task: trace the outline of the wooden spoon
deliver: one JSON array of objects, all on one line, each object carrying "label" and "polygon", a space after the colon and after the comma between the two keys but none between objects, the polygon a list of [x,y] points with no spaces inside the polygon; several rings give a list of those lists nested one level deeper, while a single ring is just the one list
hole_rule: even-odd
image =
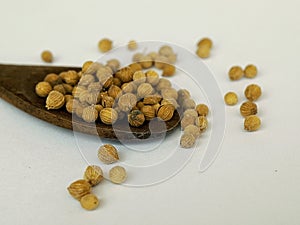
[{"label": "wooden spoon", "polygon": [[52,73],[58,73],[69,70],[73,70],[80,71],[81,68],[73,67],[43,66],[35,66],[31,65],[27,66],[23,65],[10,65],[0,64],[0,97],[20,109],[38,118],[58,126],[69,129],[105,138],[124,140],[131,140],[153,138],[161,137],[178,126],[180,119],[179,113],[176,110],[173,117],[170,121],[164,122],[159,120],[155,120],[146,123],[142,126],[137,128],[129,126],[127,120],[119,121],[112,126],[106,125],[98,121],[95,123],[87,123],[78,117],[67,112],[65,108],[57,110],[47,110],[45,107],[45,99],[37,96],[35,92],[35,86],[38,82],[42,81],[47,74]]}]

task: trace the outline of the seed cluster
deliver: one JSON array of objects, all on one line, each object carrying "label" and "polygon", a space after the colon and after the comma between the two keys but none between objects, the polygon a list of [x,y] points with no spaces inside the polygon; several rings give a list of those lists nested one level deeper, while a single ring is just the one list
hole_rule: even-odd
[{"label": "seed cluster", "polygon": [[153,66],[163,71],[162,76],[164,76],[169,77],[174,75],[176,71],[176,67],[173,65],[177,60],[177,56],[174,51],[172,47],[167,45],[163,45],[165,46],[161,46],[158,52],[151,52],[147,54],[139,53],[135,53],[133,56],[132,61],[140,63],[143,69],[147,69]]},{"label": "seed cluster", "polygon": [[[258,109],[257,104],[253,102],[257,100],[262,96],[262,91],[260,86],[256,84],[250,84],[245,88],[244,95],[248,101],[243,102],[240,107],[240,114],[245,118],[244,123],[244,129],[247,131],[256,131],[260,128],[261,124],[261,120],[256,114],[258,113]],[[257,73],[257,68],[254,64],[250,64],[245,67],[244,71],[240,66],[234,66],[230,69],[228,73],[230,80],[240,80],[243,76],[247,78],[252,78],[256,77]],[[232,92],[227,92],[224,97],[224,100],[226,104],[231,106],[236,105],[238,101],[238,97],[236,93]]]},{"label": "seed cluster", "polygon": [[[67,189],[70,195],[79,201],[82,207],[87,210],[92,210],[96,209],[99,205],[99,200],[96,195],[92,194],[92,187],[94,187],[103,181],[104,177],[101,167],[95,165],[91,165],[86,168],[84,173],[83,178],[71,183]],[[113,145],[105,144],[99,148],[98,153],[98,157],[101,162],[105,164],[110,164],[118,161],[119,157],[117,149]],[[118,166],[113,166],[109,171],[109,178],[112,183],[119,184],[123,183],[127,177],[127,173],[124,167]]]},{"label": "seed cluster", "polygon": [[239,66],[232,66],[230,69],[228,73],[230,80],[235,81],[239,80],[243,77],[249,78],[253,78],[256,77],[257,73],[258,73],[256,65],[250,64],[246,66],[245,69],[241,69],[243,68]]},{"label": "seed cluster", "polygon": [[[208,123],[207,116],[209,113],[209,109],[207,105],[203,104],[199,104],[195,106],[195,104],[191,104],[192,107],[186,107],[184,111],[182,120],[181,121],[181,129],[183,130],[183,134],[181,137],[180,143],[181,147],[186,148],[190,148],[194,146],[196,141],[207,128],[208,127]],[[180,102],[185,102],[191,99],[190,96],[189,92],[186,90],[181,90],[177,93],[181,96]]]},{"label": "seed cluster", "polygon": [[[172,86],[170,81],[159,77],[159,73],[152,69],[143,70],[149,66],[144,63],[148,63],[154,66],[157,61],[152,58],[156,54],[152,53],[147,55],[141,55],[142,60],[125,67],[121,68],[118,60],[114,59],[109,60],[106,65],[95,62],[88,61],[83,64],[81,72],[70,70],[56,74],[52,73],[47,75],[44,80],[36,85],[36,93],[41,97],[46,97],[46,109],[60,109],[65,105],[66,111],[75,115],[88,123],[103,123],[108,125],[112,125],[119,120],[126,118],[131,126],[137,127],[142,126],[145,122],[157,117],[164,121],[172,120],[175,110],[179,107],[177,91]],[[157,54],[157,57],[164,57],[170,61],[176,56],[173,50],[170,46],[162,46]],[[173,67],[173,65],[164,62],[162,76],[169,76],[176,71],[169,68]],[[150,60],[144,61],[145,57]]]}]

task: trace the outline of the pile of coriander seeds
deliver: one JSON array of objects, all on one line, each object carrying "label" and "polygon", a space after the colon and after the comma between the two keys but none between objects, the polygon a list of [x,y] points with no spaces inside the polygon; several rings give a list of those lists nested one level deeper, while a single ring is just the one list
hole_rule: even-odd
[{"label": "pile of coriander seeds", "polygon": [[[152,51],[147,54],[143,53],[135,53],[132,58],[133,63],[122,68],[118,59],[112,59],[107,61],[105,65],[98,62],[87,61],[83,65],[81,71],[77,72],[72,70],[63,72],[59,74],[48,74],[43,81],[36,85],[36,93],[41,97],[46,97],[46,109],[60,109],[64,107],[70,113],[74,114],[85,122],[92,123],[103,123],[107,125],[113,125],[116,121],[127,118],[129,125],[135,127],[139,127],[148,121],[157,118],[163,121],[167,121],[172,120],[175,110],[183,113],[181,124],[184,133],[181,138],[180,143],[181,147],[186,148],[192,148],[200,134],[206,130],[208,123],[206,117],[209,111],[207,106],[203,104],[196,105],[188,90],[184,89],[177,90],[172,87],[172,83],[166,78],[174,75],[176,71],[175,63],[178,57],[170,46],[165,45],[160,47],[158,52]],[[127,47],[133,48],[135,44],[132,40]],[[160,78],[159,70],[162,70]]]}]

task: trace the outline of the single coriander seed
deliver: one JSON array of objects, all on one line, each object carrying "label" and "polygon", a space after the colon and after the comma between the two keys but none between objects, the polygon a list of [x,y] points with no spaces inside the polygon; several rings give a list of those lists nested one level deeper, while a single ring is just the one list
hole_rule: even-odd
[{"label": "single coriander seed", "polygon": [[244,93],[246,98],[250,101],[256,101],[261,95],[262,94],[261,87],[255,84],[251,84],[247,86]]},{"label": "single coriander seed", "polygon": [[87,210],[92,210],[96,209],[99,205],[99,201],[97,197],[93,194],[88,194],[84,196],[80,199],[80,203],[82,207],[83,208]]},{"label": "single coriander seed", "polygon": [[196,107],[196,111],[197,111],[199,116],[207,116],[209,112],[209,109],[207,105],[203,104],[198,104]]},{"label": "single coriander seed", "polygon": [[224,97],[224,100],[227,105],[231,106],[236,105],[238,101],[238,97],[236,93],[232,92],[228,92]]},{"label": "single coriander seed", "polygon": [[109,144],[105,144],[100,147],[98,151],[98,157],[100,161],[106,164],[111,164],[118,161],[119,159],[118,151],[117,150],[114,146]]},{"label": "single coriander seed", "polygon": [[46,50],[41,53],[41,57],[44,62],[51,63],[53,60],[53,56],[51,52],[52,51]]},{"label": "single coriander seed", "polygon": [[99,50],[104,53],[110,51],[112,48],[112,41],[109,39],[106,38],[102,39],[99,41],[98,46]]},{"label": "single coriander seed", "polygon": [[57,91],[54,90],[50,92],[46,100],[46,107],[48,110],[53,109],[57,109],[61,108],[64,104],[65,102],[65,98],[63,94]]},{"label": "single coriander seed", "polygon": [[129,41],[127,46],[129,50],[136,50],[138,46],[136,41],[135,40],[131,40]]},{"label": "single coriander seed", "polygon": [[123,183],[126,179],[127,178],[127,174],[125,168],[124,168],[120,166],[116,166],[114,167],[109,171],[109,175],[110,181],[114,183],[119,184]]},{"label": "single coriander seed", "polygon": [[208,58],[210,55],[210,48],[207,46],[202,46],[198,48],[196,52],[197,56],[201,58]]},{"label": "single coriander seed", "polygon": [[184,134],[181,136],[180,143],[181,147],[184,148],[190,148],[194,146],[195,144],[196,139],[195,138],[192,134]]},{"label": "single coriander seed", "polygon": [[231,67],[228,73],[230,80],[235,81],[241,79],[243,77],[244,73],[243,69],[239,66],[235,66]]},{"label": "single coriander seed", "polygon": [[48,82],[44,81],[42,82],[40,82],[36,85],[35,90],[37,95],[41,97],[47,97],[50,92],[52,91],[52,87]]},{"label": "single coriander seed", "polygon": [[202,47],[205,46],[209,48],[213,48],[212,47],[213,44],[211,39],[206,37],[204,38],[202,38],[197,44],[198,47]]},{"label": "single coriander seed", "polygon": [[255,65],[251,64],[249,65],[247,65],[244,70],[244,76],[248,78],[252,78],[256,77],[257,73],[257,67]]},{"label": "single coriander seed", "polygon": [[145,121],[145,117],[143,113],[139,110],[133,110],[128,116],[128,121],[130,125],[134,127],[138,127],[143,125]]},{"label": "single coriander seed", "polygon": [[98,112],[93,105],[91,106],[89,106],[83,109],[82,115],[82,119],[86,122],[91,123],[96,121],[98,117]]},{"label": "single coriander seed", "polygon": [[258,110],[257,111],[257,106],[254,102],[248,101],[246,102],[244,102],[240,107],[240,112],[243,117],[246,117],[252,115],[256,115]]},{"label": "single coriander seed", "polygon": [[247,131],[251,131],[249,132],[256,131],[260,128],[261,125],[261,121],[260,118],[255,115],[251,115],[251,116],[246,117],[244,123],[244,129]]},{"label": "single coriander seed", "polygon": [[91,185],[92,186],[94,186],[100,183],[103,179],[103,173],[102,169],[98,166],[94,165],[91,165],[87,167],[84,173],[84,179],[88,181]]},{"label": "single coriander seed", "polygon": [[80,200],[82,197],[91,192],[91,186],[86,180],[82,179],[80,179],[70,184],[70,186],[66,189],[69,191],[70,195],[74,197],[75,199]]},{"label": "single coriander seed", "polygon": [[169,77],[174,75],[176,71],[176,67],[173,65],[169,64],[165,64],[163,68],[163,71],[162,76]]},{"label": "single coriander seed", "polygon": [[184,130],[184,134],[191,134],[196,138],[198,138],[199,137],[201,133],[199,127],[195,125],[188,125]]}]

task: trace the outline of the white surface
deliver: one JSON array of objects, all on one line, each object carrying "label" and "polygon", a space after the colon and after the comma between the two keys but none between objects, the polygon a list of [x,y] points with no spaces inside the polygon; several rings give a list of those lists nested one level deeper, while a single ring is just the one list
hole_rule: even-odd
[{"label": "white surface", "polygon": [[54,52],[56,57],[55,65],[80,65],[87,59],[96,59],[100,56],[96,47],[98,39],[108,37],[114,40],[116,45],[124,44],[130,39],[145,40],[153,39],[173,42],[194,50],[196,41],[201,37],[208,36],[213,39],[215,45],[211,56],[206,62],[214,72],[223,92],[235,89],[241,96],[245,85],[253,81],[244,79],[238,82],[229,82],[226,75],[228,68],[234,64],[245,65],[252,62],[259,66],[259,76],[252,82],[259,83],[263,88],[264,95],[258,102],[263,125],[262,129],[255,133],[242,132],[242,120],[238,113],[238,107],[227,107],[227,128],[221,153],[211,168],[203,174],[197,172],[198,164],[203,152],[199,151],[193,157],[190,163],[175,177],[159,185],[143,188],[129,188],[104,182],[94,190],[101,198],[101,207],[94,212],[87,212],[81,209],[78,203],[68,195],[66,188],[70,182],[80,177],[86,165],[77,148],[72,132],[49,125],[18,110],[0,99],[1,134],[0,181],[0,224],[108,224],[173,224],[254,225],[258,224],[289,225],[298,225],[300,221],[299,211],[300,205],[300,183],[299,120],[299,68],[300,30],[299,1],[205,1],[183,1],[179,3],[172,1],[86,1],[79,4],[72,1],[12,1],[2,2],[0,12],[1,39],[0,46],[0,63],[41,63],[39,57],[41,50],[48,48]]}]

